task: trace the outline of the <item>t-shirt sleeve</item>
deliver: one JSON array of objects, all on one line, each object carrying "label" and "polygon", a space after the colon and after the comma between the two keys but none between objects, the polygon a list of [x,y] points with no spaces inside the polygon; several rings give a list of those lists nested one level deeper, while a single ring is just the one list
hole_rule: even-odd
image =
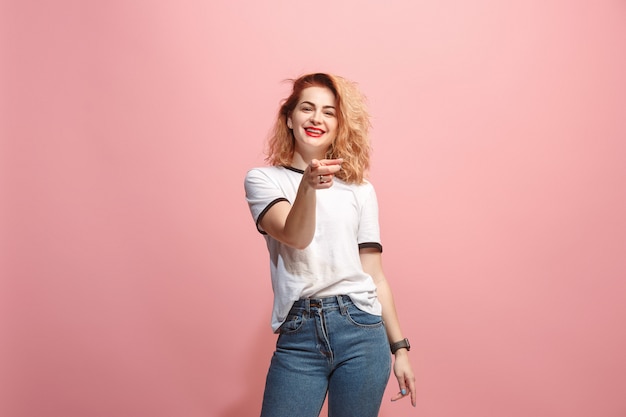
[{"label": "t-shirt sleeve", "polygon": [[359,249],[370,248],[375,248],[382,252],[382,246],[380,237],[379,218],[379,212],[377,198],[374,187],[370,183],[366,183],[362,197],[361,214],[357,238],[358,240]]},{"label": "t-shirt sleeve", "polygon": [[267,233],[258,225],[264,214],[276,203],[282,201],[289,201],[285,196],[283,191],[278,185],[267,173],[259,169],[251,169],[246,175],[244,182],[246,197],[247,202],[258,231],[263,234]]}]

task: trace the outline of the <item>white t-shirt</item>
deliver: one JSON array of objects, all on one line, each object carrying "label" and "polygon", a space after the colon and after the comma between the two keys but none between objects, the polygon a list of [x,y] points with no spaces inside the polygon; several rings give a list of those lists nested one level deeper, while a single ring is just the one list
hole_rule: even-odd
[{"label": "white t-shirt", "polygon": [[371,276],[364,272],[359,257],[359,248],[372,247],[381,249],[378,216],[378,206],[374,187],[368,182],[359,185],[346,183],[336,177],[330,189],[316,190],[316,228],[313,240],[305,249],[299,250],[282,243],[265,233],[259,226],[260,219],[274,203],[285,200],[293,204],[304,171],[293,168],[272,166],[252,169],[248,172],[245,179],[246,198],[257,228],[265,237],[270,257],[270,266],[274,301],[271,325],[275,333],[285,319],[293,303],[301,298],[320,298],[343,294],[349,295],[357,307],[371,314],[381,315],[382,309],[376,295],[376,286]]}]

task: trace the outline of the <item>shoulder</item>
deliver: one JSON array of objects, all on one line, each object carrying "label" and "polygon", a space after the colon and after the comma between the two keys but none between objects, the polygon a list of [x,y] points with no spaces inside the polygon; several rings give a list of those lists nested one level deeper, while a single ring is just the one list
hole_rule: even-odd
[{"label": "shoulder", "polygon": [[248,170],[245,176],[245,182],[247,183],[251,181],[262,180],[266,180],[276,178],[281,175],[281,171],[286,170],[282,167],[270,166],[264,167],[258,167]]},{"label": "shoulder", "polygon": [[267,166],[250,169],[246,174],[244,182],[246,189],[263,188],[276,188],[291,187],[301,181],[302,173],[286,167],[278,166]]},{"label": "shoulder", "polygon": [[252,176],[267,175],[271,175],[284,168],[280,167],[272,166],[265,166],[263,167],[255,167],[248,170],[246,174],[246,177]]},{"label": "shoulder", "polygon": [[360,205],[365,206],[369,206],[373,204],[377,205],[377,197],[375,189],[373,184],[370,181],[366,180],[362,183],[358,184],[349,184],[353,194]]},{"label": "shoulder", "polygon": [[356,193],[360,195],[366,195],[375,194],[375,189],[373,184],[368,180],[365,180],[361,183],[357,184],[355,183],[347,184],[345,185]]}]

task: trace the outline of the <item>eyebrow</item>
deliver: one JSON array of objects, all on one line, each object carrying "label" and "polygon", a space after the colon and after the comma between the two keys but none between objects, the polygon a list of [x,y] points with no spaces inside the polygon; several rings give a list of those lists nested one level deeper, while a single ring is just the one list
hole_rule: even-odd
[{"label": "eyebrow", "polygon": [[[301,105],[306,104],[310,105],[314,107],[316,107],[317,106],[313,103],[309,101],[304,101],[299,104]],[[323,108],[330,108],[335,109],[335,106],[330,105],[327,105],[322,107]]]}]

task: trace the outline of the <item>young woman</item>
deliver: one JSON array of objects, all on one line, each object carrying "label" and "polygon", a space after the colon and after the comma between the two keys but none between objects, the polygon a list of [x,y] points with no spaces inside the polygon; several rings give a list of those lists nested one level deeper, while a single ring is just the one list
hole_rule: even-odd
[{"label": "young woman", "polygon": [[369,163],[369,119],[362,96],[353,83],[333,75],[317,73],[304,76],[294,81],[292,94],[282,103],[269,144],[267,161],[271,166],[249,170],[245,179],[246,198],[258,230],[265,238],[269,252],[274,301],[271,326],[279,336],[267,377],[261,417],[318,417],[327,393],[329,414],[334,417],[377,416],[391,369],[391,352],[395,357],[393,369],[401,390],[391,401],[409,396],[414,407],[416,400],[414,376],[408,357],[410,347],[401,330],[390,287],[382,270],[377,198],[373,186],[365,179]]}]

